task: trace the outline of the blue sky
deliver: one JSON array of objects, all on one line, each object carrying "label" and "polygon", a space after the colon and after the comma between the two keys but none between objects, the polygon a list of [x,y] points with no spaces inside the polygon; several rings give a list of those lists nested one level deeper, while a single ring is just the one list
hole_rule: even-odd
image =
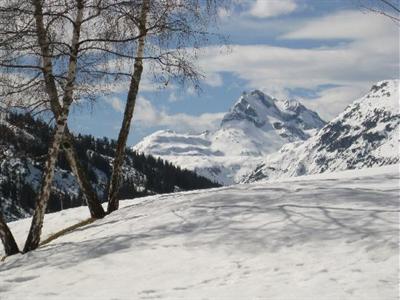
[{"label": "blue sky", "polygon": [[[345,106],[367,91],[373,82],[393,78],[399,78],[399,26],[387,18],[363,10],[359,3],[369,2],[365,0],[235,0],[231,10],[221,10],[218,31],[226,35],[230,46],[228,51],[216,42],[202,49],[199,59],[199,67],[206,77],[202,84],[202,91],[198,94],[189,87],[172,86],[161,90],[146,77],[143,80],[128,144],[133,145],[149,134],[160,129],[170,129],[183,132],[197,132],[216,129],[223,116],[244,91],[259,89],[277,98],[296,98],[328,120],[343,110]],[[93,107],[74,107],[69,126],[76,132],[89,133],[99,137],[105,136],[116,139],[122,119],[124,106],[125,91],[118,91],[118,93],[100,98]]]}]

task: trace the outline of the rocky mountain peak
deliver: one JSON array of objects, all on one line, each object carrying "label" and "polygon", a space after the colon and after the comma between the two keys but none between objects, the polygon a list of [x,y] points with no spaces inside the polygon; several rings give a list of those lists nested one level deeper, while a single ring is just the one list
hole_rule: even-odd
[{"label": "rocky mountain peak", "polygon": [[[305,113],[310,116],[306,120],[302,120],[300,123],[306,122],[306,128],[318,127],[319,128],[325,124],[316,113],[308,109],[297,100],[279,100],[268,95],[259,90],[255,90],[248,93],[244,93],[232,107],[222,120],[221,127],[228,126],[238,126],[230,122],[247,121],[253,124],[257,127],[262,127],[268,123],[270,119],[281,121],[287,121],[293,118],[298,118],[302,119],[301,114]],[[311,120],[312,124],[308,124]]]},{"label": "rocky mountain peak", "polygon": [[374,84],[368,93],[348,106],[344,111],[326,125],[315,135],[305,141],[285,145],[277,153],[267,156],[262,164],[257,167],[249,176],[247,181],[257,181],[263,179],[275,179],[281,177],[288,177],[350,169],[356,169],[397,163],[400,161],[399,148],[400,115],[399,108],[399,80],[386,80]]},{"label": "rocky mountain peak", "polygon": [[275,100],[271,97],[265,94],[259,90],[255,90],[248,93],[244,92],[238,100],[224,117],[221,123],[221,127],[226,125],[230,125],[230,121],[242,121],[246,120],[251,123],[252,123],[257,127],[261,127],[265,125],[265,115],[269,109],[270,110],[269,114],[273,113],[277,114],[278,110],[275,104]]},{"label": "rocky mountain peak", "polygon": [[228,113],[224,117],[221,124],[221,128],[254,127],[258,128],[264,131],[276,131],[280,137],[290,142],[298,140],[305,140],[313,133],[305,131],[321,129],[326,123],[313,111],[308,109],[297,100],[279,100],[265,94],[259,90],[255,90],[248,93],[244,93],[232,107]]}]

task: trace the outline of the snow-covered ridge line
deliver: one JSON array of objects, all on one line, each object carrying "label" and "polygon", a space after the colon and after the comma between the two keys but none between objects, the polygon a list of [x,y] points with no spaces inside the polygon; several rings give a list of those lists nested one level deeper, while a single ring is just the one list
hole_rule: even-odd
[{"label": "snow-covered ridge line", "polygon": [[[366,168],[355,170],[353,169],[349,170],[333,171],[321,173],[317,173],[308,175],[304,175],[291,177],[287,177],[275,178],[265,181],[265,183],[273,183],[277,182],[281,183],[303,181],[314,180],[347,179],[354,179],[364,177],[375,176],[377,175],[400,174],[400,165],[397,163],[383,166]],[[251,183],[241,183],[244,185],[250,184],[253,185],[257,185],[261,182],[253,182]]]}]

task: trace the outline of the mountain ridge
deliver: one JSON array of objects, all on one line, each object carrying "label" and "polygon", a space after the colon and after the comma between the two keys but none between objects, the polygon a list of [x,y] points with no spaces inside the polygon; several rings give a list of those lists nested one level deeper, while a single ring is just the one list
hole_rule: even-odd
[{"label": "mountain ridge", "polygon": [[399,80],[384,80],[373,85],[368,93],[348,106],[345,110],[320,130],[317,134],[306,141],[284,145],[279,151],[266,157],[263,163],[258,166],[243,182],[252,182],[260,180],[274,179],[278,178],[337,171],[392,164],[400,162],[399,145],[399,127],[400,123],[399,100]]}]

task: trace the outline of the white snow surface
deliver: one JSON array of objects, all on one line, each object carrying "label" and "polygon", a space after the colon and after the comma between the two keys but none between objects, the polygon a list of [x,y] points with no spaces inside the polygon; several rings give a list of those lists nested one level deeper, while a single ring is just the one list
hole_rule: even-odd
[{"label": "white snow surface", "polygon": [[[0,299],[241,299],[322,299],[398,300],[399,248],[399,164],[385,167],[293,178],[281,182],[238,185],[216,189],[153,196],[135,200],[121,201],[121,209],[106,217],[59,238],[33,252],[6,258],[0,265]],[[46,215],[44,237],[88,217],[88,210],[82,207]],[[20,244],[24,241],[29,224],[29,219],[9,223]]]},{"label": "white snow surface", "polygon": [[262,158],[266,155],[278,150],[284,143],[306,140],[325,124],[316,113],[310,110],[295,100],[279,100],[271,97],[255,89],[255,91],[243,94],[224,117],[219,128],[214,132],[205,132],[201,134],[195,134],[179,133],[168,130],[158,131],[145,138],[131,149],[136,151],[162,158],[184,168],[196,171],[197,173],[217,182],[227,185],[239,182],[246,175],[262,162]]}]

